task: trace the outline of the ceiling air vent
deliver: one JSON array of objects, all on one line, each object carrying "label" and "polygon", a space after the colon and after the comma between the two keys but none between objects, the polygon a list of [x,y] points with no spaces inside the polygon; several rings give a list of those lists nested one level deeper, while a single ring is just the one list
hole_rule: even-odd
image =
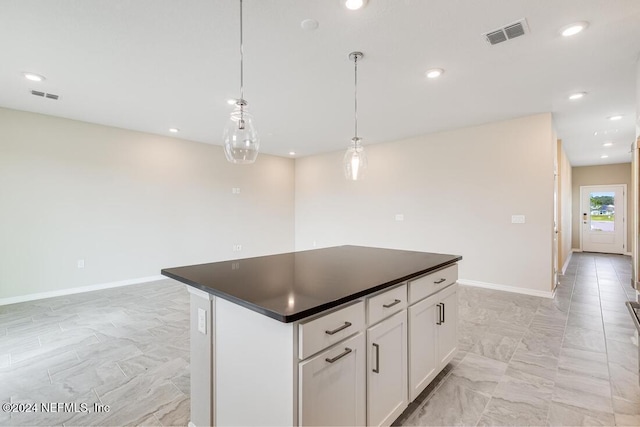
[{"label": "ceiling air vent", "polygon": [[525,18],[507,25],[503,27],[484,34],[485,39],[489,44],[493,45],[504,42],[511,39],[522,36],[529,32],[529,31]]},{"label": "ceiling air vent", "polygon": [[31,90],[31,94],[37,96],[45,98],[54,100],[58,100],[59,99],[59,95],[48,93],[43,92],[34,90]]}]

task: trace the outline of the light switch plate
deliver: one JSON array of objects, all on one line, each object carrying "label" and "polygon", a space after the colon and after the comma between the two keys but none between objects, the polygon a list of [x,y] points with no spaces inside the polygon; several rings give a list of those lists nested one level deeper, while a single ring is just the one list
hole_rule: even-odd
[{"label": "light switch plate", "polygon": [[514,224],[524,224],[525,222],[525,215],[512,215],[511,222]]},{"label": "light switch plate", "polygon": [[395,220],[398,221],[404,221],[404,214],[396,214],[395,216]]}]

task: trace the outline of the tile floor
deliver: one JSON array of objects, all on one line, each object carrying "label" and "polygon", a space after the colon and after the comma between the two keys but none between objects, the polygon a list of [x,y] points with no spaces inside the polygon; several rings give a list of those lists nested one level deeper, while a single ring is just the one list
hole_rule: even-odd
[{"label": "tile floor", "polygon": [[[635,298],[630,286],[630,261],[628,257],[585,254],[575,254],[553,300],[464,286],[460,286],[460,353],[395,423],[402,425],[640,425],[640,392],[635,331],[623,301]],[[186,425],[189,419],[189,373],[188,294],[183,286],[169,280],[0,307],[0,402],[24,403],[37,402],[66,402],[85,403],[91,411],[94,404],[110,405],[110,412],[98,413],[0,414],[0,425]]]}]

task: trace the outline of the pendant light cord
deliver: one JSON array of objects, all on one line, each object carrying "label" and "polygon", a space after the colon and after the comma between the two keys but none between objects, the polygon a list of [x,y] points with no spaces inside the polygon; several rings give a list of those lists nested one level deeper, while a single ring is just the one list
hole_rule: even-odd
[{"label": "pendant light cord", "polygon": [[243,12],[243,0],[240,0],[240,55],[241,59],[240,64],[240,88],[241,100],[244,100],[243,79]]},{"label": "pendant light cord", "polygon": [[357,66],[358,58],[357,54],[354,58],[354,107],[355,129],[355,137],[357,140],[358,136],[358,117],[357,110],[358,112],[357,95],[357,86],[358,82],[357,77]]}]

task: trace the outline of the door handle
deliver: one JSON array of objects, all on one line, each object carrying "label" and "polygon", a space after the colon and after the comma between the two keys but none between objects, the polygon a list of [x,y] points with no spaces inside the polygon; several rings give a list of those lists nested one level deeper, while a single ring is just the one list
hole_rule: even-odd
[{"label": "door handle", "polygon": [[331,331],[327,330],[325,332],[326,334],[331,335],[332,335],[351,326],[352,324],[349,322],[345,322],[344,325],[341,326]]},{"label": "door handle", "polygon": [[325,361],[329,363],[333,363],[347,355],[352,352],[352,349],[348,348],[345,348],[345,351],[337,356],[333,358],[326,358]]},{"label": "door handle", "polygon": [[383,304],[384,309],[385,308],[389,308],[394,306],[400,303],[402,301],[398,299],[395,299],[393,303],[387,304]]},{"label": "door handle", "polygon": [[376,367],[371,370],[375,373],[379,373],[379,345],[375,343],[372,343],[373,347],[375,347],[376,364],[375,365]]},{"label": "door handle", "polygon": [[442,323],[442,304],[440,303],[437,304],[438,310],[438,320],[436,323],[437,325],[441,325]]}]

